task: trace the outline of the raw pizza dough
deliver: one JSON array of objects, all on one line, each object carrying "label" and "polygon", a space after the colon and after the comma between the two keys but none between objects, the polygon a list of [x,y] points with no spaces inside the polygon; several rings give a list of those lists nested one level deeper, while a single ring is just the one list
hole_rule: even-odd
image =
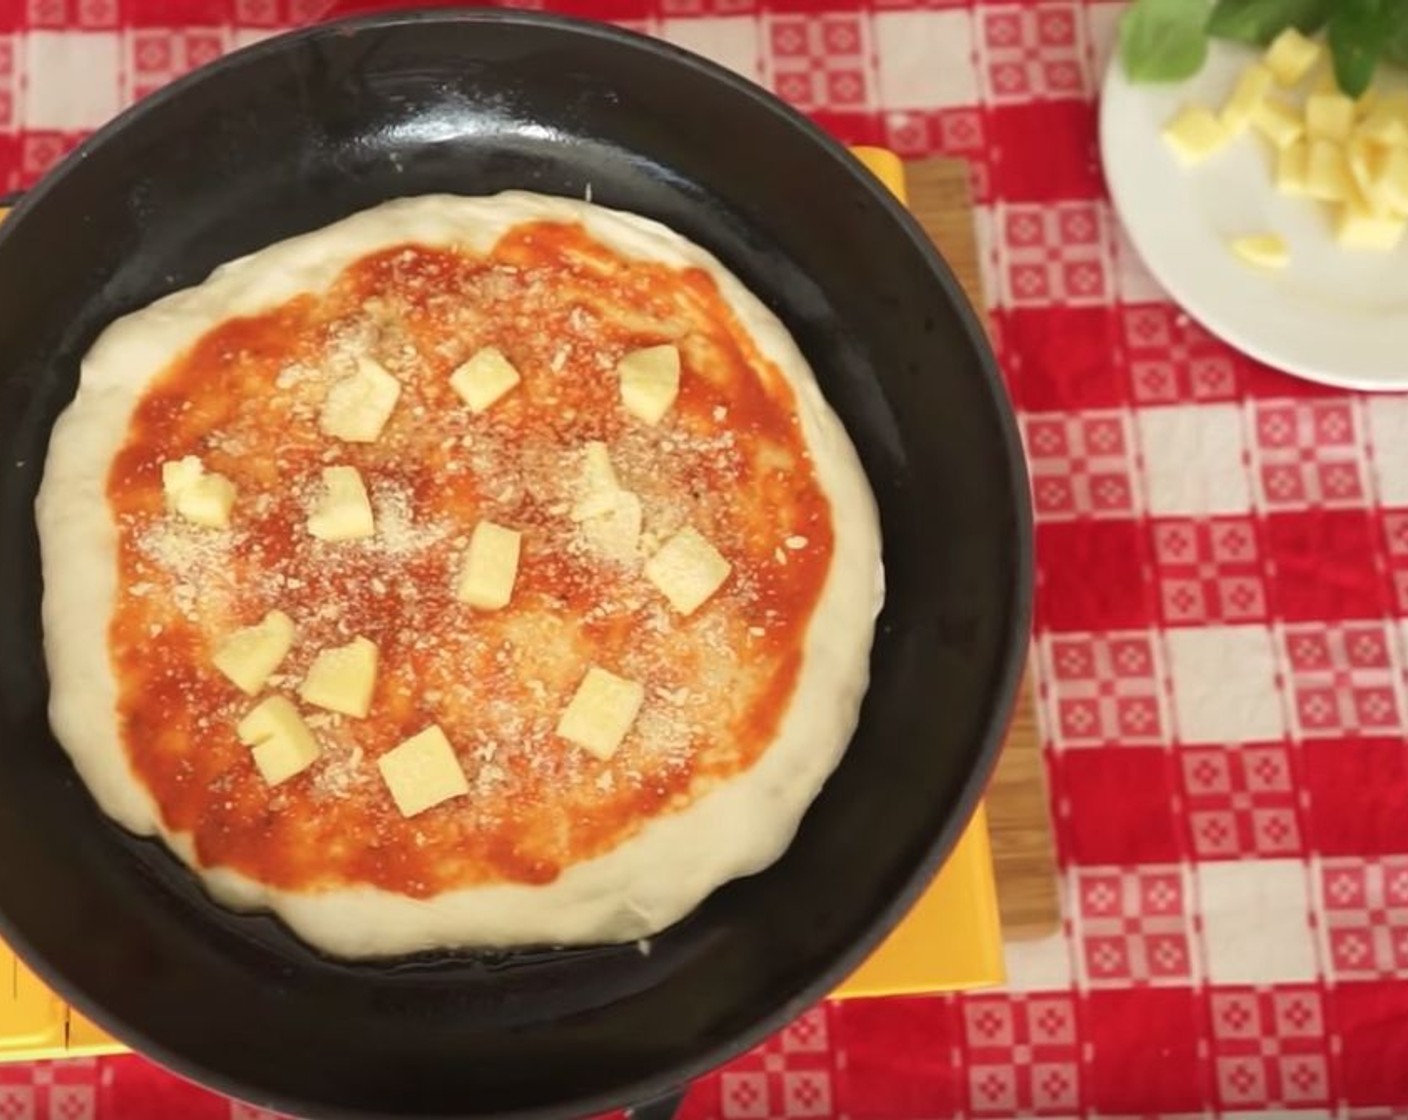
[{"label": "raw pizza dough", "polygon": [[[316,948],[347,957],[387,955],[440,947],[621,942],[649,936],[685,916],[721,883],[766,868],[787,848],[804,812],[838,762],[853,732],[868,679],[868,659],[883,590],[878,513],[855,451],[798,349],[782,324],[711,255],[656,222],[579,201],[511,191],[494,197],[427,196],[393,201],[220,267],[204,282],[125,317],[104,331],[83,361],[77,396],[55,426],[37,506],[45,585],[43,613],[53,729],[103,810],[133,833],[161,835],[223,903],[242,909],[269,908]],[[441,892],[425,900],[362,885],[304,893],[277,889],[228,868],[199,866],[189,834],[168,832],[152,796],[128,764],[116,722],[117,689],[106,633],[118,592],[116,528],[104,487],[135,408],[154,377],[216,325],[328,287],[345,267],[375,250],[403,243],[464,246],[483,253],[520,222],[580,222],[594,239],[625,257],[705,270],[756,345],[790,382],[817,479],[830,503],[835,535],[831,567],[806,634],[801,672],[775,739],[753,766],[676,813],[652,818],[637,835],[602,856],[570,866],[548,885],[504,883]]]}]

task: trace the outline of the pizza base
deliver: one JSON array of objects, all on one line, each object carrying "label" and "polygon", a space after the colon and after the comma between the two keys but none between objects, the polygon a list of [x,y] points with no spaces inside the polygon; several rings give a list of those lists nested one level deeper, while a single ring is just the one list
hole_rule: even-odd
[{"label": "pizza base", "polygon": [[[878,512],[855,450],[786,329],[715,257],[656,222],[579,201],[516,191],[490,197],[426,196],[392,201],[221,266],[206,281],[118,320],[103,332],[83,360],[77,396],[55,425],[36,507],[44,574],[43,621],[51,686],[50,725],[103,811],[133,833],[159,836],[196,872],[216,899],[237,909],[270,909],[313,946],[339,957],[376,957],[430,949],[623,942],[650,936],[685,916],[719,885],[769,866],[787,848],[805,811],[839,761],[853,733],[865,688],[875,621],[884,597]],[[534,221],[580,222],[592,237],[623,256],[708,271],[738,321],[793,387],[801,426],[818,482],[831,503],[835,538],[831,570],[807,629],[800,675],[776,738],[753,766],[674,814],[652,819],[639,833],[603,856],[571,866],[547,885],[504,884],[451,890],[423,900],[367,886],[302,893],[273,888],[230,869],[198,867],[189,835],[167,831],[152,797],[130,768],[117,729],[117,683],[108,657],[107,628],[117,596],[117,530],[104,493],[108,471],[127,434],[129,420],[153,377],[209,330],[232,317],[256,314],[306,292],[325,291],[344,268],[367,254],[406,241],[486,252],[513,226]]]}]

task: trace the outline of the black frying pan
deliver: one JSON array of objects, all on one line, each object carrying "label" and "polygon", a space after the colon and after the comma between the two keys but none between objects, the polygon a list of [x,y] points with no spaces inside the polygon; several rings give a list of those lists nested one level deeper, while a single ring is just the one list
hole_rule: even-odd
[{"label": "black frying pan", "polygon": [[[950,273],[912,221],[844,150],[757,87],[670,46],[603,27],[522,14],[439,11],[320,26],[236,53],[147,99],[76,152],[16,209],[0,236],[0,932],[48,982],[113,1033],[162,1063],[230,1094],[303,1115],[564,1117],[652,1098],[750,1046],[826,993],[870,952],[927,883],[969,818],[996,752],[1025,651],[1030,588],[1030,528],[1024,468],[1008,405],[978,324]],[[659,219],[718,254],[790,326],[858,447],[881,508],[889,591],[872,658],[873,680],[854,741],[783,859],[762,874],[725,886],[642,955],[632,946],[557,952],[432,956],[379,966],[322,959],[267,916],[236,916],[212,904],[164,848],[122,833],[99,813],[48,729],[39,609],[41,578],[32,508],[52,420],[74,392],[79,358],[111,319],[203,278],[216,264],[395,196],[437,191],[484,194],[511,187],[582,196]]]}]

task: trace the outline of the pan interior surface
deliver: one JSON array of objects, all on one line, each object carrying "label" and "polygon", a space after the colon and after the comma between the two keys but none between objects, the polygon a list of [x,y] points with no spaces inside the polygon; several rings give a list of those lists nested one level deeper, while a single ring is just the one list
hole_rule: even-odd
[{"label": "pan interior surface", "polygon": [[[0,236],[0,584],[0,929],[55,986],[125,1040],[181,1071],[238,1096],[305,1115],[573,1115],[648,1096],[734,1053],[830,989],[890,927],[957,837],[993,757],[1025,646],[1029,554],[1025,486],[1010,420],[981,337],[950,276],[879,186],[832,145],[748,84],[665,46],[618,32],[523,14],[442,13],[385,17],[315,29],[242,52],[154,97],[101,134],[24,203]],[[271,919],[224,912],[158,844],[128,837],[103,819],[49,731],[39,611],[41,576],[32,505],[53,420],[73,394],[80,357],[111,319],[204,278],[217,264],[394,197],[441,191],[481,195],[512,188],[581,197],[658,219],[717,254],[792,330],[859,451],[881,510],[888,591],[872,657],[872,681],[855,739],[783,859],[762,874],[727,885],[649,947],[429,958],[356,966],[320,958]]]}]

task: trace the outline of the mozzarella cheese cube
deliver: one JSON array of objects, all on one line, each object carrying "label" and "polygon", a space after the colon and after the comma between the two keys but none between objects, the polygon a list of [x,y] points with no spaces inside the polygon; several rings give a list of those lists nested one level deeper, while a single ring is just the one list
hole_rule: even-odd
[{"label": "mozzarella cheese cube", "polygon": [[489,521],[480,521],[471,536],[457,589],[457,598],[473,607],[485,610],[498,610],[507,605],[511,599],[520,559],[521,535],[518,531],[501,526]]},{"label": "mozzarella cheese cube", "polygon": [[1399,147],[1388,150],[1379,169],[1379,176],[1375,184],[1378,197],[1392,211],[1402,215],[1408,215],[1408,148]]},{"label": "mozzarella cheese cube", "polygon": [[486,347],[478,351],[451,374],[450,385],[474,414],[485,411],[521,382],[521,377],[518,371],[498,348]]},{"label": "mozzarella cheese cube", "polygon": [[594,665],[587,672],[560,718],[556,729],[558,735],[604,761],[609,759],[615,754],[637,717],[644,700],[644,689],[640,684],[620,677]]},{"label": "mozzarella cheese cube", "polygon": [[675,610],[685,616],[690,615],[720,588],[731,572],[731,566],[709,541],[688,525],[669,539],[645,564],[644,575],[669,601]]},{"label": "mozzarella cheese cube", "polygon": [[1202,105],[1190,105],[1183,108],[1164,128],[1162,135],[1182,163],[1192,165],[1202,162],[1221,149],[1231,138],[1230,132],[1213,112]]},{"label": "mozzarella cheese cube", "polygon": [[1356,107],[1352,99],[1339,92],[1311,94],[1306,101],[1305,116],[1307,134],[1312,140],[1322,139],[1344,144],[1349,139],[1355,127]]},{"label": "mozzarella cheese cube", "polygon": [[586,499],[573,510],[573,518],[580,523],[583,536],[590,548],[609,559],[623,563],[634,561],[639,556],[639,544],[643,526],[643,509],[639,497],[632,492],[618,490],[608,493],[600,493]]},{"label": "mozzarella cheese cube", "polygon": [[177,502],[177,512],[188,521],[209,528],[224,528],[229,525],[232,510],[236,495],[236,488],[227,478],[218,474],[205,474],[181,494]]},{"label": "mozzarella cheese cube", "polygon": [[373,513],[366,488],[358,470],[351,466],[333,466],[322,469],[323,492],[319,497],[307,519],[307,529],[313,537],[326,541],[337,541],[366,538],[374,535],[375,525]]},{"label": "mozzarella cheese cube", "polygon": [[592,550],[612,560],[624,563],[637,559],[643,522],[642,504],[636,494],[621,489],[605,444],[593,440],[585,446],[582,471],[578,492],[581,496],[570,511],[570,518],[580,525],[583,538]]},{"label": "mozzarella cheese cube", "polygon": [[1318,42],[1305,36],[1297,28],[1291,27],[1282,32],[1271,44],[1266,53],[1264,63],[1280,85],[1290,87],[1301,81],[1321,57],[1322,49]]},{"label": "mozzarella cheese cube", "polygon": [[401,816],[411,818],[445,801],[469,793],[469,786],[451,744],[441,728],[433,724],[421,732],[407,739],[378,758],[377,766]]},{"label": "mozzarella cheese cube", "polygon": [[275,786],[305,770],[319,757],[321,748],[292,703],[286,697],[275,695],[267,698],[249,712],[237,725],[236,732],[241,741],[252,748],[251,757],[264,780],[269,786]]},{"label": "mozzarella cheese cube", "polygon": [[323,434],[349,442],[371,443],[378,439],[391,416],[401,393],[401,383],[374,359],[363,356],[358,358],[356,372],[334,383],[329,389],[324,401],[319,423]]},{"label": "mozzarella cheese cube", "polygon": [[1389,205],[1385,199],[1381,188],[1382,176],[1387,153],[1378,145],[1361,138],[1354,138],[1346,147],[1346,158],[1356,190],[1355,198],[1374,213],[1382,215],[1388,211]]},{"label": "mozzarella cheese cube", "polygon": [[189,455],[179,460],[164,461],[162,468],[162,477],[163,489],[168,508],[174,510],[177,498],[200,478],[205,474],[204,465],[198,457]]},{"label": "mozzarella cheese cube", "polygon": [[1319,70],[1310,88],[1310,93],[1328,94],[1341,92],[1335,71],[1333,60],[1328,58],[1325,63]]},{"label": "mozzarella cheese cube", "polygon": [[1232,94],[1222,110],[1221,121],[1231,135],[1241,134],[1250,125],[1254,111],[1262,102],[1271,88],[1274,80],[1271,72],[1266,66],[1253,64],[1242,73]]},{"label": "mozzarella cheese cube", "polygon": [[621,487],[610,459],[607,445],[600,441],[589,441],[584,448],[584,453],[580,489],[583,494],[588,495],[616,491]]},{"label": "mozzarella cheese cube", "polygon": [[290,617],[278,610],[269,611],[258,624],[235,631],[223,640],[215,650],[212,659],[215,667],[247,695],[256,696],[289,653],[295,637],[295,627]]},{"label": "mozzarella cheese cube", "polygon": [[1398,246],[1408,225],[1408,221],[1400,217],[1387,217],[1378,215],[1355,202],[1342,206],[1336,227],[1336,236],[1339,243],[1347,249],[1364,251],[1389,252]]},{"label": "mozzarella cheese cube", "polygon": [[1306,194],[1307,182],[1308,146],[1304,140],[1297,142],[1277,152],[1277,161],[1275,175],[1275,186],[1280,193],[1294,197],[1302,197]]},{"label": "mozzarella cheese cube", "polygon": [[1304,117],[1282,101],[1267,97],[1255,108],[1252,118],[1252,126],[1270,141],[1275,148],[1284,149],[1302,138],[1305,133]]},{"label": "mozzarella cheese cube", "polygon": [[1274,234],[1264,234],[1243,237],[1231,241],[1231,248],[1234,254],[1248,264],[1267,269],[1280,269],[1286,267],[1290,259],[1289,249],[1283,238]]},{"label": "mozzarella cheese cube", "polygon": [[634,351],[626,355],[617,365],[622,405],[630,413],[647,424],[656,425],[669,410],[678,396],[680,378],[680,355],[676,346],[667,344]]},{"label": "mozzarella cheese cube", "polygon": [[1322,201],[1337,202],[1351,198],[1354,190],[1353,181],[1345,151],[1339,144],[1323,139],[1318,139],[1310,141],[1307,165],[1306,192],[1309,197]]},{"label": "mozzarella cheese cube", "polygon": [[167,507],[184,519],[204,527],[221,528],[228,526],[236,494],[236,487],[223,475],[207,472],[198,457],[186,456],[179,460],[164,462],[162,468],[162,484]]},{"label": "mozzarella cheese cube", "polygon": [[378,661],[378,647],[365,637],[358,636],[349,644],[320,651],[310,667],[299,690],[300,699],[311,705],[358,718],[365,718],[369,712],[375,686]]},{"label": "mozzarella cheese cube", "polygon": [[1380,97],[1357,127],[1357,134],[1363,138],[1387,147],[1393,147],[1408,144],[1408,93],[1396,92]]}]

